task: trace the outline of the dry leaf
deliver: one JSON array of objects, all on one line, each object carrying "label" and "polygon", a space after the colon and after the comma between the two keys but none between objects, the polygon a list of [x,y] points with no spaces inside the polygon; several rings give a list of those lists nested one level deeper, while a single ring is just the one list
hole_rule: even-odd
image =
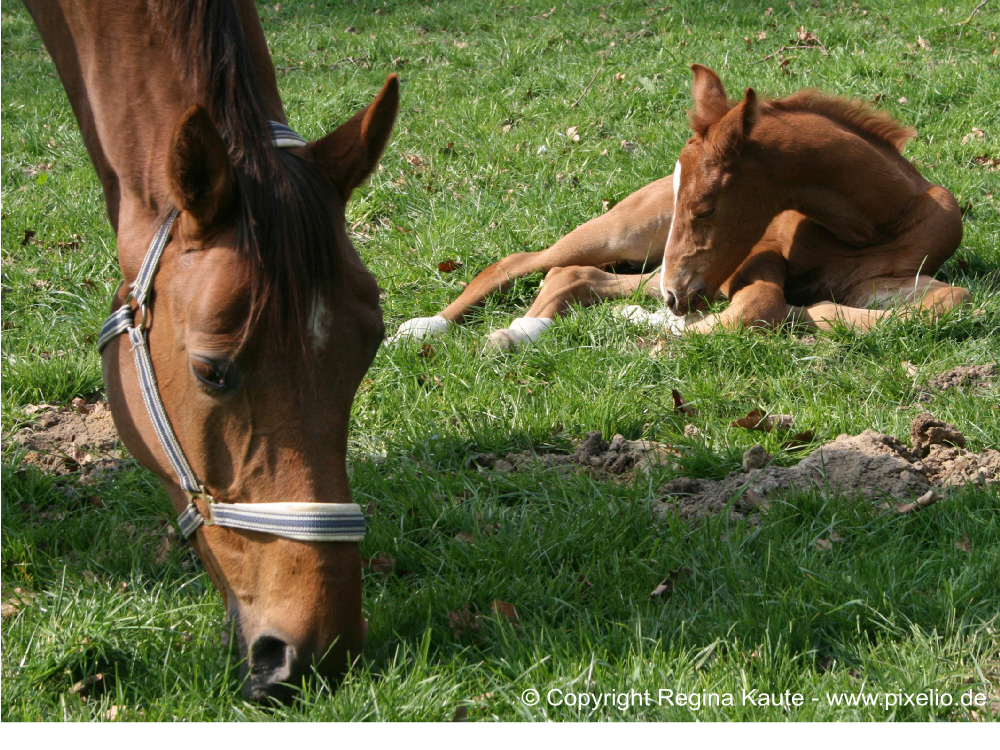
[{"label": "dry leaf", "polygon": [[956,541],[956,547],[961,551],[967,553],[971,553],[972,549],[970,539],[966,533],[961,540]]},{"label": "dry leaf", "polygon": [[467,716],[468,710],[467,706],[463,705],[456,706],[455,712],[452,718],[452,722],[463,722],[467,720]]},{"label": "dry leaf", "polygon": [[366,567],[371,571],[385,578],[389,576],[395,569],[395,560],[385,553],[380,551],[374,557],[366,559],[362,558],[362,567]]},{"label": "dry leaf", "polygon": [[461,636],[468,632],[477,633],[480,629],[480,621],[478,616],[471,616],[468,603],[462,605],[462,610],[451,610],[448,615],[448,624],[456,633],[456,635]]},{"label": "dry leaf", "polygon": [[908,99],[904,96],[898,99],[899,103],[904,105],[908,104]]},{"label": "dry leaf", "polygon": [[418,356],[425,359],[429,359],[433,357],[435,352],[433,345],[426,343],[422,345],[422,346],[418,354]]},{"label": "dry leaf", "polygon": [[125,706],[112,705],[110,708],[105,711],[103,715],[106,720],[111,721],[116,721],[119,717],[124,715],[126,708]]},{"label": "dry leaf", "polygon": [[686,402],[682,397],[680,393],[677,389],[672,389],[672,396],[674,413],[692,415],[698,415],[698,410]]},{"label": "dry leaf", "polygon": [[621,148],[627,152],[632,152],[637,148],[637,144],[633,142],[626,140],[621,140]]},{"label": "dry leaf", "polygon": [[919,46],[925,49],[930,49],[931,47],[930,43],[922,37],[918,36],[918,42]]},{"label": "dry leaf", "polygon": [[943,499],[933,490],[929,490],[923,495],[918,498],[914,502],[902,504],[897,504],[896,509],[898,513],[905,514],[913,512],[921,508],[927,507]]},{"label": "dry leaf", "polygon": [[465,532],[460,532],[454,536],[454,540],[459,542],[468,543],[473,543],[473,537],[469,534]]},{"label": "dry leaf", "polygon": [[451,273],[462,267],[464,265],[461,260],[448,259],[438,264],[438,270],[442,273]]},{"label": "dry leaf", "polygon": [[515,625],[519,624],[519,617],[514,606],[506,602],[497,599],[492,601],[491,608],[494,614],[498,616],[502,616],[508,619],[511,623]]},{"label": "dry leaf", "polygon": [[731,427],[740,427],[754,431],[770,432],[775,429],[783,430],[787,430],[791,428],[795,418],[791,415],[768,415],[758,409],[753,409],[747,416],[731,423]]},{"label": "dry leaf", "polygon": [[103,673],[98,673],[78,682],[71,687],[69,692],[73,694],[79,694],[82,699],[86,699],[91,695],[95,695],[104,693],[109,685],[105,682]]},{"label": "dry leaf", "polygon": [[669,572],[667,577],[651,591],[648,598],[660,598],[674,590],[676,585],[685,580],[691,575],[691,570],[686,568],[681,568]]},{"label": "dry leaf", "polygon": [[767,32],[762,30],[756,34],[756,37],[757,41],[763,41],[767,39],[768,37]]},{"label": "dry leaf", "polygon": [[413,154],[406,154],[405,157],[406,161],[412,166],[419,168],[424,167],[424,160],[420,156]]},{"label": "dry leaf", "polygon": [[577,126],[570,126],[566,131],[566,135],[569,140],[577,143],[580,139]]}]

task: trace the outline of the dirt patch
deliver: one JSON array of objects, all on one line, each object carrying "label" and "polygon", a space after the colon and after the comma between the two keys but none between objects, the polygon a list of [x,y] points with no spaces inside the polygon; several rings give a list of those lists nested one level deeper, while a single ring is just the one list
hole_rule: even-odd
[{"label": "dirt patch", "polygon": [[697,518],[719,513],[732,503],[733,517],[742,518],[767,507],[768,498],[793,490],[813,490],[850,497],[877,498],[911,498],[921,495],[933,487],[949,487],[970,484],[979,485],[1000,482],[1000,452],[990,449],[977,454],[963,449],[966,441],[960,431],[924,412],[915,419],[911,428],[912,449],[906,446],[894,437],[869,430],[855,436],[841,435],[792,467],[769,466],[732,473],[724,480],[675,479],[663,486],[654,508],[660,514],[674,513],[686,518]]},{"label": "dirt patch", "polygon": [[636,472],[648,473],[653,467],[670,466],[675,463],[678,455],[676,450],[665,444],[642,440],[634,441],[625,439],[622,435],[616,435],[609,441],[604,440],[601,431],[593,431],[577,444],[571,453],[559,452],[547,452],[539,453],[529,450],[511,453],[501,457],[491,454],[480,456],[477,460],[478,465],[505,473],[525,471],[536,471],[540,468],[569,471],[582,469],[595,478],[625,480],[632,478]]},{"label": "dirt patch", "polygon": [[[983,365],[961,365],[928,379],[926,386],[933,391],[943,391],[954,389],[970,393],[977,391],[990,385],[1000,373],[996,364],[987,364]],[[917,399],[925,404],[933,398],[933,393],[924,390]]]},{"label": "dirt patch", "polygon": [[95,483],[97,474],[118,467],[122,462],[122,453],[110,410],[105,402],[87,403],[78,398],[72,406],[57,406],[49,404],[32,405],[23,410],[35,421],[19,429],[13,440],[27,450],[24,464],[36,467],[46,473],[57,475],[79,472],[81,484]]}]

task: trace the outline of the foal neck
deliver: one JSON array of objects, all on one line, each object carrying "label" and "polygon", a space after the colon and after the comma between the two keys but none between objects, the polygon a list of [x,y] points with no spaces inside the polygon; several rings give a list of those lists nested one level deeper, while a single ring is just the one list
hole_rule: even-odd
[{"label": "foal neck", "polygon": [[777,188],[781,210],[796,210],[828,229],[843,242],[856,246],[872,245],[887,234],[914,197],[924,191],[929,184],[909,162],[890,144],[823,115],[809,112],[777,112],[764,115],[754,130],[750,150],[754,168],[764,173]]}]

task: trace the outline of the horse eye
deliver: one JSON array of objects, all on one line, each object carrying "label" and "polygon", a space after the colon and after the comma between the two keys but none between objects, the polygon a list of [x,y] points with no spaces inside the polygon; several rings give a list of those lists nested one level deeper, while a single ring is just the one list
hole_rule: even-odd
[{"label": "horse eye", "polygon": [[711,217],[715,212],[715,207],[713,207],[694,215],[696,219],[706,219]]},{"label": "horse eye", "polygon": [[233,388],[233,377],[231,363],[223,360],[212,360],[201,357],[191,357],[190,364],[193,373],[202,384],[217,392]]}]

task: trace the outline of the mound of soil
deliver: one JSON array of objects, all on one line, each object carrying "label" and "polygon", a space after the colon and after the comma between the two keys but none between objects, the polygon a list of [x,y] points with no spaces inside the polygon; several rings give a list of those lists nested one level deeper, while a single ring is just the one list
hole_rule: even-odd
[{"label": "mound of soil", "polygon": [[936,390],[946,390],[955,388],[967,391],[976,389],[988,384],[997,374],[997,368],[995,364],[988,364],[984,365],[966,365],[958,366],[946,372],[930,378],[927,382],[928,386]]},{"label": "mound of soil", "polygon": [[604,441],[601,431],[593,431],[577,444],[572,453],[548,452],[539,453],[529,450],[508,454],[500,459],[491,453],[478,458],[477,464],[501,472],[536,471],[540,468],[559,470],[583,470],[595,478],[626,480],[634,476],[636,471],[647,473],[654,467],[671,465],[678,454],[673,448],[664,444],[642,440],[634,441],[625,439],[622,435],[616,435],[609,441]]},{"label": "mound of soil", "polygon": [[[736,497],[732,507],[733,517],[743,517],[767,506],[767,498],[796,489],[811,489],[847,497],[880,498],[909,498],[921,495],[933,488],[1000,482],[1000,452],[990,449],[977,454],[963,449],[966,441],[960,431],[924,412],[911,425],[911,449],[893,437],[869,429],[856,436],[841,435],[792,467],[768,466],[732,473],[723,480],[675,479],[663,486],[654,508],[660,514],[674,513],[686,518],[697,518],[719,513]],[[754,464],[745,458],[745,466]]]},{"label": "mound of soil", "polygon": [[110,411],[104,401],[89,404],[78,398],[72,406],[59,406],[44,404],[26,407],[25,413],[33,417],[34,421],[17,432],[13,439],[27,450],[24,464],[32,465],[49,474],[58,475],[79,471],[83,484],[94,481],[96,473],[115,468],[123,461],[117,434]]}]

